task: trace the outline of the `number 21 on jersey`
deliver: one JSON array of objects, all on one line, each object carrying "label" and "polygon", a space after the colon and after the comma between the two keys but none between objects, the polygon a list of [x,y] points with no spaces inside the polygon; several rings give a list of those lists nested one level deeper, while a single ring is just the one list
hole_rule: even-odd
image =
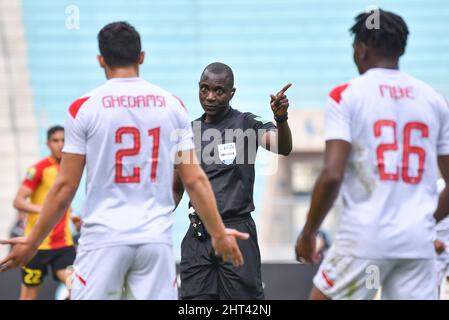
[{"label": "number 21 on jersey", "polygon": [[[115,143],[121,145],[124,135],[132,135],[133,147],[118,150],[115,155],[115,183],[140,183],[141,180],[140,167],[133,167],[132,175],[128,176],[123,176],[123,158],[135,156],[140,153],[141,145],[141,134],[138,128],[132,127],[119,127],[115,134]],[[160,128],[159,127],[147,130],[147,134],[152,140],[153,144],[151,158],[151,167],[150,180],[153,184],[156,180],[156,177],[158,161],[158,157],[160,137]]]}]

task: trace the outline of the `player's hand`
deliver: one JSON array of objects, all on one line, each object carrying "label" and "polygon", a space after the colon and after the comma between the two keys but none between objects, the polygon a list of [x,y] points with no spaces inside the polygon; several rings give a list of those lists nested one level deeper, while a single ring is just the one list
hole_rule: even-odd
[{"label": "player's hand", "polygon": [[81,227],[83,222],[81,218],[78,216],[72,216],[71,220],[75,227],[78,233],[79,232],[80,232]]},{"label": "player's hand", "polygon": [[31,244],[26,237],[18,237],[7,240],[0,240],[0,244],[7,245],[13,245],[12,249],[7,257],[0,262],[0,272],[2,272],[13,268],[25,266],[34,256],[37,252],[37,247]]},{"label": "player's hand", "polygon": [[437,254],[439,255],[443,253],[445,251],[446,247],[445,243],[439,240],[435,240],[434,243],[434,247]]},{"label": "player's hand", "polygon": [[296,260],[301,263],[319,263],[317,256],[315,255],[316,249],[316,236],[313,234],[305,233],[301,233],[298,237],[296,243],[295,250],[296,256]]},{"label": "player's hand", "polygon": [[223,261],[231,261],[233,265],[237,267],[243,265],[244,259],[239,248],[237,243],[237,239],[241,240],[245,240],[249,239],[249,234],[240,232],[234,229],[230,229],[226,228],[226,234],[220,237],[212,237],[212,245],[215,251],[215,255],[223,257]]},{"label": "player's hand", "polygon": [[271,99],[271,108],[275,116],[282,117],[286,115],[288,107],[289,107],[289,102],[287,97],[284,93],[290,88],[292,84],[290,83],[286,85],[275,95],[270,95]]}]

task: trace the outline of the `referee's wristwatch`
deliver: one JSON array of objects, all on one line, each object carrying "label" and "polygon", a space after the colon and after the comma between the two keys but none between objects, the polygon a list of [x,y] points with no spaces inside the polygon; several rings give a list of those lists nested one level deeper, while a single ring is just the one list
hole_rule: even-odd
[{"label": "referee's wristwatch", "polygon": [[285,115],[281,116],[276,116],[278,115],[274,114],[274,118],[277,123],[282,123],[287,121],[288,119],[288,112],[286,112]]}]

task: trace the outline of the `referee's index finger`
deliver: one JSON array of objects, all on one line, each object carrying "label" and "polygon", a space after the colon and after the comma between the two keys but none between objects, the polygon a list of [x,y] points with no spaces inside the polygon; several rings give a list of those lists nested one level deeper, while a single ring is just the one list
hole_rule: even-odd
[{"label": "referee's index finger", "polygon": [[282,95],[293,85],[290,83],[289,83],[283,87],[277,94],[277,96]]}]

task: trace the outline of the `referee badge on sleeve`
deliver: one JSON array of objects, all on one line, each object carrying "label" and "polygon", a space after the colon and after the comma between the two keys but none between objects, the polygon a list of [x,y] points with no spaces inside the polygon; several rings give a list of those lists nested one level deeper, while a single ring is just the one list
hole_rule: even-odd
[{"label": "referee badge on sleeve", "polygon": [[236,157],[236,145],[233,141],[233,143],[229,143],[221,144],[218,145],[218,151],[219,157],[222,163],[228,165],[232,164]]}]

